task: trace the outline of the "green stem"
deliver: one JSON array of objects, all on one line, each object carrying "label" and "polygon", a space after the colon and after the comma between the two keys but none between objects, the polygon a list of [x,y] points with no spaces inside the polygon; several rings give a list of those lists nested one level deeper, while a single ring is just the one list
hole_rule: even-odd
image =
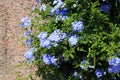
[{"label": "green stem", "polygon": [[94,69],[96,65],[96,58],[94,54]]}]

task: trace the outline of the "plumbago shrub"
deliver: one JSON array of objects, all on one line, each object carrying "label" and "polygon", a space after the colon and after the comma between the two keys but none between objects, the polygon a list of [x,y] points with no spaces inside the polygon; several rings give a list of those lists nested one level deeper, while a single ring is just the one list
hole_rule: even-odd
[{"label": "plumbago shrub", "polygon": [[118,80],[120,79],[120,1],[118,0],[36,0],[36,8],[35,6],[31,13],[37,15],[32,18],[26,17],[21,19],[20,26],[24,28],[26,31],[24,35],[26,38],[26,44],[29,48],[27,52],[24,55],[28,62],[32,62],[37,66],[38,70],[36,71],[36,75],[41,76],[42,74],[43,79],[48,80],[115,80],[113,79]]}]

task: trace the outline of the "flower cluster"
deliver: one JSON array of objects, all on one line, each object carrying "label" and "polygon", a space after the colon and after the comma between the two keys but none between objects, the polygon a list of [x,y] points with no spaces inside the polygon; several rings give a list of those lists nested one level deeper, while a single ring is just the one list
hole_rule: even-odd
[{"label": "flower cluster", "polygon": [[31,25],[31,22],[29,18],[27,17],[23,18],[22,17],[20,24],[21,27],[26,28]]},{"label": "flower cluster", "polygon": [[35,48],[30,48],[30,50],[29,48],[27,52],[25,52],[24,57],[29,60],[27,61],[30,62],[34,61],[34,57],[33,52],[35,52]]},{"label": "flower cluster", "polygon": [[76,21],[71,23],[72,25],[73,30],[76,31],[81,32],[84,28],[83,22],[81,21]]},{"label": "flower cluster", "polygon": [[68,15],[68,9],[67,8],[63,8],[65,7],[65,3],[61,0],[54,0],[53,3],[53,5],[56,5],[51,9],[50,14],[53,15],[56,13],[56,23],[60,20],[65,21],[63,20],[68,19],[67,13]]},{"label": "flower cluster", "polygon": [[65,8],[64,7],[61,11],[61,9],[57,9],[56,11],[56,15],[62,15],[63,16],[68,14],[68,10]]},{"label": "flower cluster", "polygon": [[30,32],[32,31],[28,30],[24,33],[24,37],[28,38],[27,37],[32,33]]},{"label": "flower cluster", "polygon": [[58,30],[56,30],[52,33],[50,34],[48,38],[47,37],[47,32],[41,32],[38,36],[38,37],[40,41],[40,47],[45,47],[49,49],[51,46],[57,46],[57,42],[59,42],[63,40],[65,38],[66,34],[61,32],[59,28]]},{"label": "flower cluster", "polygon": [[26,46],[30,47],[31,46],[32,38],[31,36],[30,38],[26,40]]},{"label": "flower cluster", "polygon": [[56,61],[58,60],[54,57],[56,56],[52,56],[52,57],[48,54],[44,54],[43,57],[43,62],[45,62],[45,64],[49,65],[50,64],[54,64],[56,66],[57,65]]},{"label": "flower cluster", "polygon": [[[56,5],[51,9],[50,13],[51,11],[51,14],[54,14],[55,11],[59,10],[59,8],[63,8],[65,5],[64,1],[63,3],[62,0],[54,0],[53,3],[53,5]],[[62,10],[58,12],[62,13],[64,12],[66,15],[66,11]],[[62,11],[63,12],[61,12],[61,11]]]},{"label": "flower cluster", "polygon": [[110,10],[110,5],[106,4],[102,4],[100,8],[100,11],[103,12],[109,12]]},{"label": "flower cluster", "polygon": [[63,39],[65,38],[66,34],[61,32],[59,28],[57,31],[56,29],[53,33],[52,32],[48,38],[50,40],[54,42],[59,42]]},{"label": "flower cluster", "polygon": [[62,8],[64,9],[57,9],[56,12],[56,16],[57,14],[56,18],[56,22],[58,22],[60,20],[64,21],[64,20],[68,19],[68,15],[67,17],[68,12],[67,8]]},{"label": "flower cluster", "polygon": [[120,72],[120,58],[116,57],[112,58],[109,60],[109,63],[110,67],[108,69],[109,73],[113,73],[116,74]]},{"label": "flower cluster", "polygon": [[75,36],[71,36],[68,40],[69,43],[73,46],[77,44],[79,39],[78,40],[77,35],[73,35]]},{"label": "flower cluster", "polygon": [[55,46],[57,46],[57,43],[62,41],[63,39],[68,38],[68,42],[73,46],[77,44],[80,38],[75,34],[75,35],[68,37],[66,33],[61,33],[63,32],[59,29],[58,29],[54,31],[49,35],[48,39],[47,36],[47,32],[41,32],[38,36],[38,37],[40,41],[40,45],[41,47],[45,47],[49,49],[52,45]]},{"label": "flower cluster", "polygon": [[47,32],[42,32],[37,36],[39,39],[43,39],[42,40],[46,38],[47,36]]},{"label": "flower cluster", "polygon": [[40,0],[36,0],[36,4],[40,3]]}]

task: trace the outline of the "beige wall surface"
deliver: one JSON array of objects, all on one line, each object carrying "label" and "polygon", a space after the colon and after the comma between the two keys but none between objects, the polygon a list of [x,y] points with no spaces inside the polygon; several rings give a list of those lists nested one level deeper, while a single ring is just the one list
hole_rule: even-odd
[{"label": "beige wall surface", "polygon": [[[24,43],[25,41],[26,40],[22,40],[23,35],[25,31],[21,28],[18,26],[20,19],[29,15],[30,14],[30,10],[35,4],[35,0],[0,0],[0,80],[19,80],[17,79],[24,80],[30,80],[27,77],[33,72],[35,71],[35,68],[29,66],[29,67],[24,65],[25,57],[24,59],[23,55],[27,49],[27,48]],[[35,80],[37,80],[36,78]]]}]

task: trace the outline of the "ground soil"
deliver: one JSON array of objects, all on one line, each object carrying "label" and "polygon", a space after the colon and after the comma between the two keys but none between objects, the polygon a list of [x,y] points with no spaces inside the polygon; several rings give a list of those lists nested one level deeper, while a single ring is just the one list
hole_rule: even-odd
[{"label": "ground soil", "polygon": [[[0,0],[0,80],[31,80],[27,78],[30,75],[28,74],[34,73],[35,69],[34,67],[28,66],[27,66],[24,64],[25,60],[24,56],[23,56],[26,51],[27,51],[27,47],[25,46],[24,41],[22,37],[23,37],[24,31],[21,27],[18,26],[20,19],[24,17],[29,16],[30,12],[30,10],[35,4],[35,0]],[[41,79],[34,78],[34,80],[39,80]]]}]

